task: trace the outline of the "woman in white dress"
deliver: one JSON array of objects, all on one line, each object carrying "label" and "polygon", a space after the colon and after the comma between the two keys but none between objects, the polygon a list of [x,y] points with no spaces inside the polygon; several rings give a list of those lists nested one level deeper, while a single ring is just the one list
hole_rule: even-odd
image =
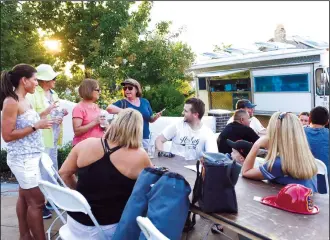
[{"label": "woman in white dress", "polygon": [[38,113],[34,111],[30,103],[25,97],[27,93],[33,93],[38,83],[36,77],[36,69],[29,65],[25,64],[18,64],[10,71],[3,71],[1,75],[0,86],[0,110],[2,110],[2,119],[1,130],[4,141],[8,143],[7,148],[7,163],[19,184],[19,194],[16,207],[20,234],[20,239],[31,239],[45,240],[45,235],[42,214],[44,203],[44,197],[38,186],[40,175],[39,163],[41,154],[44,150],[40,129],[47,129],[52,127],[53,121],[46,119],[41,119]]}]

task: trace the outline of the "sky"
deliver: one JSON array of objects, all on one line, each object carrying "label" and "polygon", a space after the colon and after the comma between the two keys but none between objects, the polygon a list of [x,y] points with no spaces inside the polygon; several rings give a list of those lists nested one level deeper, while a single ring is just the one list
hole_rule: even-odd
[{"label": "sky", "polygon": [[276,2],[240,2],[236,1],[232,2],[216,1],[155,1],[151,13],[150,29],[154,27],[156,23],[164,20],[168,21],[172,21],[172,31],[184,26],[186,31],[179,37],[182,41],[188,43],[196,54],[213,51],[213,45],[221,45],[222,42],[226,44],[233,44],[234,47],[244,47],[258,41],[267,41],[274,36],[275,27],[279,24],[283,24],[286,30],[287,36],[297,35],[304,36],[309,36],[314,39],[329,42],[329,1],[300,1],[290,2],[286,1]]}]

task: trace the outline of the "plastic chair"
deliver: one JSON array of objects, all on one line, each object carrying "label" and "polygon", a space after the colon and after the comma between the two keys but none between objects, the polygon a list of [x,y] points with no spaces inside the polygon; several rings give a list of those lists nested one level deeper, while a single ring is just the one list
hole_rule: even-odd
[{"label": "plastic chair", "polygon": [[329,194],[329,190],[328,175],[327,168],[325,164],[320,160],[318,159],[314,159],[316,160],[316,164],[318,169],[318,173],[316,174],[324,175],[326,183],[327,193],[328,194]]},{"label": "plastic chair", "polygon": [[[56,179],[57,178],[64,187],[67,187],[55,168],[54,169],[53,163],[51,159],[48,154],[44,153],[42,153],[41,157],[41,161],[42,165],[48,174],[55,183],[60,186],[59,182]],[[51,239],[51,235],[50,237],[51,231],[52,229],[57,220],[60,219],[64,225],[65,223],[66,225],[66,221],[63,215],[66,211],[63,211],[61,212],[54,203],[53,203],[51,199],[49,199],[45,196],[48,201],[51,205],[55,212],[56,212],[57,216],[49,227],[46,232],[49,240]]]},{"label": "plastic chair", "polygon": [[[49,199],[62,209],[73,212],[82,212],[89,215],[92,221],[99,231],[100,239],[106,240],[106,236],[91,211],[91,207],[83,195],[77,191],[67,188],[62,187],[48,182],[40,180],[38,185],[43,194]],[[59,233],[60,237],[65,240],[75,240],[74,236],[70,235],[70,230],[66,224],[60,228]],[[81,240],[83,239],[78,239]]]},{"label": "plastic chair", "polygon": [[149,219],[150,218],[138,216],[137,219],[136,219],[139,226],[145,236],[147,240],[170,240],[162,234],[154,225]]}]

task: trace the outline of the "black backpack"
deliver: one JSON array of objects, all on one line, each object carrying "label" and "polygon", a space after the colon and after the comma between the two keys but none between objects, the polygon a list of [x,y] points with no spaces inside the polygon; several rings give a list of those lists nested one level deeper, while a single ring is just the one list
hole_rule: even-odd
[{"label": "black backpack", "polygon": [[[241,169],[241,165],[234,161],[228,158],[223,153],[202,153],[202,160],[196,162],[197,175],[193,192],[192,205],[194,206],[197,202],[202,211],[208,213],[237,213],[238,209],[235,188]],[[191,212],[189,212],[184,231],[190,231],[195,224],[195,214],[193,214],[191,219]],[[202,162],[202,172],[199,171],[199,167]]]}]

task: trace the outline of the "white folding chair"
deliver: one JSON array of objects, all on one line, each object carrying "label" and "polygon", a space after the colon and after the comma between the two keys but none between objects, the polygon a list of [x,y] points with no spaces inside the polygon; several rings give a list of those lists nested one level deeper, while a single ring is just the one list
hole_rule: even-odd
[{"label": "white folding chair", "polygon": [[318,173],[316,174],[324,175],[326,183],[327,193],[328,195],[329,193],[329,188],[328,177],[327,168],[325,164],[320,160],[318,159],[314,159],[316,160],[316,164],[318,169]]},{"label": "white folding chair", "polygon": [[[62,186],[67,187],[66,185],[58,173],[58,171],[54,168],[53,163],[51,159],[48,154],[44,153],[42,153],[41,157],[41,161],[42,165],[52,179],[55,183],[58,183],[57,179],[59,180],[62,185]],[[55,177],[56,175],[56,179]]]},{"label": "white folding chair", "polygon": [[[89,215],[89,216],[99,231],[99,235],[101,240],[106,240],[106,236],[91,211],[91,208],[87,201],[83,195],[77,191],[50,183],[45,181],[39,180],[39,187],[43,194],[49,199],[62,209],[73,212],[82,212]],[[59,232],[59,236],[64,240],[85,240],[81,238],[76,239],[71,233],[67,223],[60,228]],[[86,240],[89,238],[86,236]]]},{"label": "white folding chair", "polygon": [[138,216],[137,219],[136,219],[139,226],[145,236],[147,240],[169,240],[169,238],[165,237],[154,225],[149,219],[150,218]]},{"label": "white folding chair", "polygon": [[[42,153],[41,158],[41,163],[43,167],[46,171],[50,177],[56,184],[60,186],[59,182],[56,179],[56,178],[61,182],[62,186],[67,187],[55,168],[54,169],[53,163],[51,159],[48,154],[44,153]],[[57,220],[60,219],[64,225],[65,223],[66,225],[66,221],[63,215],[66,211],[62,211],[62,213],[57,207],[52,201],[52,200],[47,198],[47,196],[44,196],[51,205],[55,212],[56,212],[57,216],[49,227],[46,232],[48,236],[48,240],[52,239],[51,238],[50,234],[53,227]]]}]

